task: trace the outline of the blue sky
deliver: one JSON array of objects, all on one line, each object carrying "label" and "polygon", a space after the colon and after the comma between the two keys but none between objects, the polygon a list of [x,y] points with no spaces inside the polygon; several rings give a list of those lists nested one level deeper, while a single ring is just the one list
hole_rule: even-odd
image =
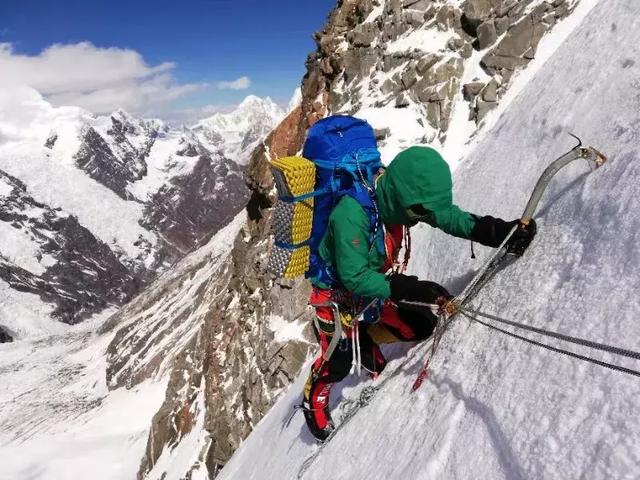
[{"label": "blue sky", "polygon": [[[41,55],[44,49],[54,44],[72,45],[88,41],[99,50],[113,47],[138,52],[149,69],[170,61],[177,65],[167,69],[174,85],[200,85],[170,102],[170,109],[198,108],[208,105],[228,105],[237,103],[248,94],[271,97],[279,103],[286,103],[303,75],[306,56],[314,49],[312,34],[323,25],[336,0],[200,0],[181,2],[166,0],[95,1],[91,0],[1,0],[0,5],[0,42],[11,44],[11,55],[15,60]],[[246,90],[221,89],[219,82],[235,80],[242,77],[249,77],[251,85]],[[78,61],[79,69],[85,63]],[[65,72],[58,74],[64,79]]]}]

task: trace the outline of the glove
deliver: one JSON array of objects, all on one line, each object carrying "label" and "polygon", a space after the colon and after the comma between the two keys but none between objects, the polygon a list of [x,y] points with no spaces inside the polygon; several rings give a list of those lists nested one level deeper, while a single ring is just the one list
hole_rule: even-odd
[{"label": "glove", "polygon": [[522,255],[535,236],[537,229],[535,221],[531,219],[528,225],[521,223],[519,219],[508,222],[501,219],[488,216],[480,217],[474,216],[476,223],[471,233],[470,239],[483,245],[495,248],[499,247],[512,230],[514,226],[519,225],[519,228],[515,232],[507,244],[507,250],[511,253],[520,256]]},{"label": "glove", "polygon": [[519,226],[507,243],[506,246],[508,252],[517,256],[522,256],[534,238],[537,232],[537,226],[535,220],[531,219],[527,225],[517,220],[511,223],[517,223]]},{"label": "glove", "polygon": [[420,280],[415,276],[409,276],[401,274],[393,274],[390,278],[391,295],[390,298],[393,302],[397,303],[403,300],[410,301],[415,301],[427,303],[437,303],[440,298],[448,300],[452,297],[448,291],[442,286],[434,282],[428,281]]},{"label": "glove", "polygon": [[469,239],[486,246],[495,248],[499,247],[515,225],[520,221],[518,220],[507,222],[501,219],[490,216],[479,217],[474,215],[476,222]]}]

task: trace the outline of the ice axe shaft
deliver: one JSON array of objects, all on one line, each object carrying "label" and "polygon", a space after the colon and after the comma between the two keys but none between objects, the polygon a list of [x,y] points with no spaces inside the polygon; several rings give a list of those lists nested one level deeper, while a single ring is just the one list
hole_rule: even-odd
[{"label": "ice axe shaft", "polygon": [[567,153],[557,159],[548,166],[540,177],[533,191],[520,220],[522,224],[528,225],[536,211],[538,205],[549,183],[559,170],[576,160],[583,159],[593,163],[596,169],[607,163],[607,157],[602,153],[593,147],[589,146],[585,147],[580,144]]}]

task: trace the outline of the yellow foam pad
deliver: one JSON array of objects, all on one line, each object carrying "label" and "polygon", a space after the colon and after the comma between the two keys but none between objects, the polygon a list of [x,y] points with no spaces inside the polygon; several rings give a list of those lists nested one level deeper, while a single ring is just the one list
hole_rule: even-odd
[{"label": "yellow foam pad", "polygon": [[[279,201],[274,208],[272,227],[276,240],[283,243],[294,245],[302,243],[308,240],[312,231],[314,202],[311,198],[292,203]],[[271,162],[276,187],[280,197],[294,197],[314,192],[316,172],[314,163],[303,157],[282,157]],[[288,249],[274,246],[269,263],[271,271],[278,276],[289,278],[294,278],[305,273],[309,267],[310,247],[304,246],[294,249]]]},{"label": "yellow foam pad", "polygon": [[292,254],[284,274],[284,278],[294,278],[304,274],[309,269],[310,248],[307,246],[303,246],[292,251]]},{"label": "yellow foam pad", "polygon": [[280,196],[297,196],[312,192],[315,185],[315,165],[310,161],[302,157],[284,157],[271,162],[273,169],[281,173],[284,176],[288,191],[279,191]]}]

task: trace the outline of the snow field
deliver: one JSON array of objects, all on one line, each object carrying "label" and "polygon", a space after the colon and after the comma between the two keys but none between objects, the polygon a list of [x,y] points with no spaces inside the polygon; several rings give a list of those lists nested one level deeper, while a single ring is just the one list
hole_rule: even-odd
[{"label": "snow field", "polygon": [[99,480],[131,478],[137,469],[146,444],[147,432],[152,416],[163,401],[167,381],[148,382],[134,389],[108,392],[105,382],[105,351],[111,336],[98,336],[91,332],[114,311],[110,311],[75,327],[64,325],[64,331],[38,339],[0,345],[0,419],[0,460],[3,466],[0,476],[1,480],[32,479],[61,480],[81,478],[91,471],[91,477]]}]

